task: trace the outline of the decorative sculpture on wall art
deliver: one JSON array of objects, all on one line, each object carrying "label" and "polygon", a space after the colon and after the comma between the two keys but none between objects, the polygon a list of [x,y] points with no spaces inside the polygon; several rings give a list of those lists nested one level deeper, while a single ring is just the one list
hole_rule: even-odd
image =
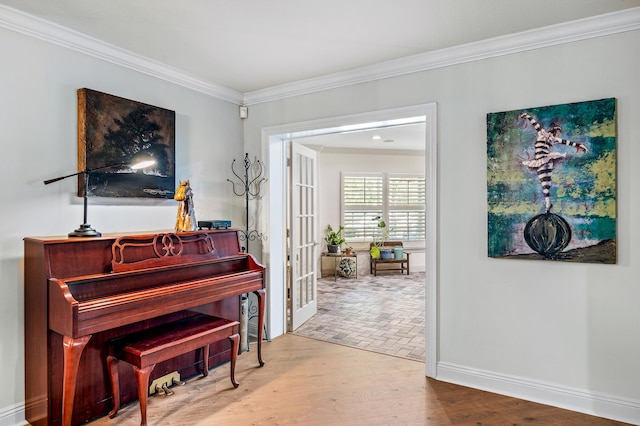
[{"label": "decorative sculpture on wall art", "polygon": [[[89,184],[86,188],[90,197],[129,197],[170,199],[173,195],[175,187],[175,112],[157,107],[84,88],[77,91],[78,103],[78,152],[79,170],[93,170]],[[123,173],[121,169],[103,167],[108,165],[136,163],[143,160],[154,160],[156,165],[138,173]],[[86,175],[79,175],[78,192],[79,196],[84,196]]]},{"label": "decorative sculpture on wall art", "polygon": [[257,239],[261,240],[265,238],[263,234],[254,229],[250,230],[249,199],[259,199],[261,195],[262,184],[266,181],[263,164],[260,160],[256,159],[252,162],[249,157],[247,152],[243,162],[244,171],[236,172],[236,160],[234,159],[231,166],[232,173],[236,176],[237,181],[233,181],[229,179],[226,180],[232,183],[233,191],[236,196],[244,196],[245,200],[245,230],[240,232],[240,239],[245,241],[244,252],[248,254],[249,242]]},{"label": "decorative sculpture on wall art", "polygon": [[489,257],[534,259],[611,264],[616,264],[616,132],[615,98],[597,100],[487,114],[488,251]]},{"label": "decorative sculpture on wall art", "polygon": [[193,199],[193,193],[188,179],[184,181],[180,181],[180,184],[175,192],[174,199],[179,202],[176,221],[175,230],[179,232],[194,231],[196,230],[197,222],[195,215],[195,211]]}]

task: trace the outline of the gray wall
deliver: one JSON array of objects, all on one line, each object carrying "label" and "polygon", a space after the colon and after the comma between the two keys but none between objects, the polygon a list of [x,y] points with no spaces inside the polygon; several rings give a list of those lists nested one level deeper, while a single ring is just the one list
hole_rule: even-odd
[{"label": "gray wall", "polygon": [[[231,176],[230,167],[233,158],[244,158],[242,143],[242,122],[238,117],[237,106],[118,66],[4,29],[0,29],[0,51],[4,52],[0,75],[0,127],[3,162],[0,173],[5,195],[0,212],[0,339],[0,363],[3,367],[3,384],[0,388],[0,424],[13,424],[12,418],[23,417],[24,392],[23,305],[23,238],[27,236],[64,235],[78,227],[83,218],[82,201],[74,195],[77,180],[69,179],[45,186],[43,180],[77,171],[76,89],[85,87],[173,110],[176,114],[176,179],[191,179],[197,218],[231,219],[236,224],[241,224],[243,200],[233,195],[226,179]],[[90,199],[88,220],[93,226],[103,233],[166,230],[173,229],[177,208],[176,201],[124,200],[113,201]]]},{"label": "gray wall", "polygon": [[[432,102],[438,103],[438,283],[439,377],[490,388],[480,377],[492,377],[495,390],[541,400],[532,389],[546,390],[552,404],[640,421],[639,331],[640,269],[638,262],[639,227],[634,223],[640,207],[640,170],[635,166],[640,132],[634,122],[640,114],[640,31],[635,31],[340,88],[251,106],[248,121],[239,122],[236,105],[1,28],[0,51],[6,52],[0,72],[0,125],[4,162],[0,170],[5,194],[0,215],[0,280],[3,296],[0,300],[0,362],[6,373],[0,392],[0,423],[9,424],[12,418],[20,416],[24,405],[22,237],[65,234],[81,223],[82,207],[75,195],[73,178],[45,187],[41,181],[76,170],[76,89],[86,87],[177,111],[177,179],[191,178],[198,217],[241,220],[243,201],[233,195],[226,181],[231,159],[262,153],[261,132],[263,127]],[[604,98],[618,98],[618,264],[613,266],[494,260],[486,256],[486,113],[491,112]],[[173,227],[176,207],[171,201],[154,203],[132,202],[128,204],[91,202],[89,222],[102,232],[165,230]],[[583,405],[565,402],[560,396],[572,394],[586,401]]]},{"label": "gray wall", "polygon": [[[635,31],[452,66],[253,105],[244,132],[248,151],[261,150],[261,128],[433,102],[438,104],[438,279],[439,377],[598,414],[640,421],[640,370],[636,361],[640,358],[640,310],[636,307],[640,296],[640,267],[637,247],[640,240],[640,228],[634,224],[640,207],[640,170],[634,165],[639,153],[640,130],[634,121],[640,112],[640,54],[640,31]],[[487,255],[486,174],[486,113],[596,99],[617,97],[618,119],[618,264],[614,266],[488,259]]]}]

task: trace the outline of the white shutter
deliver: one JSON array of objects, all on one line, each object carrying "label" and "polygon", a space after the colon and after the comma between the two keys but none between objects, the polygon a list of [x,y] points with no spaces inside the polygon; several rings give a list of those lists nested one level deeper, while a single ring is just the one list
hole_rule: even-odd
[{"label": "white shutter", "polygon": [[426,225],[425,202],[425,180],[423,176],[394,174],[372,173],[342,173],[342,224],[345,228],[344,237],[349,242],[370,242],[380,235],[376,218],[380,217],[387,223],[391,240],[409,241],[424,240]]},{"label": "white shutter", "polygon": [[349,242],[361,242],[372,241],[377,231],[377,223],[374,219],[383,214],[384,198],[384,180],[382,174],[352,174],[344,173],[342,177],[343,216],[343,220],[342,224],[345,228],[344,237]]},{"label": "white shutter", "polygon": [[389,218],[388,223],[390,230],[390,239],[395,240],[407,241],[424,240],[425,238],[426,221],[425,206],[425,179],[421,176],[412,176],[390,175],[388,187],[388,200]]}]

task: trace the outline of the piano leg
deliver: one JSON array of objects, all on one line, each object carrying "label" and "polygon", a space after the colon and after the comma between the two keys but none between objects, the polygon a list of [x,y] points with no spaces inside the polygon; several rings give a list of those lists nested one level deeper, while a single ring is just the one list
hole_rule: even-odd
[{"label": "piano leg", "polygon": [[115,357],[110,354],[107,358],[107,364],[110,377],[113,397],[113,408],[108,414],[108,418],[114,418],[119,410],[120,404],[119,380],[118,367],[118,362],[119,360]]},{"label": "piano leg", "polygon": [[264,318],[265,308],[266,294],[264,289],[254,291],[254,294],[257,296],[259,313],[258,318],[258,329],[257,350],[258,360],[261,368],[265,364],[263,360],[261,351],[262,347],[262,342],[263,338],[262,335],[264,328]]},{"label": "piano leg", "polygon": [[141,414],[141,421],[140,426],[147,426],[147,420],[146,416],[147,412],[147,404],[148,396],[149,378],[151,373],[155,367],[155,363],[148,366],[143,368],[139,368],[135,366],[133,366],[134,375],[136,376],[138,388],[138,395]]},{"label": "piano leg", "polygon": [[70,426],[72,417],[75,392],[79,362],[83,351],[92,336],[88,335],[75,339],[67,336],[63,336],[63,354],[64,360],[63,373],[63,390],[62,413],[62,426]]}]

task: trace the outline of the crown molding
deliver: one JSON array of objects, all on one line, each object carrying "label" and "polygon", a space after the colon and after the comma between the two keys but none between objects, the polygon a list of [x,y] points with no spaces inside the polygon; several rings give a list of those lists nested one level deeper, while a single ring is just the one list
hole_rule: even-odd
[{"label": "crown molding", "polygon": [[9,7],[0,4],[0,27],[4,28],[72,50],[84,54],[175,84],[203,93],[207,95],[241,105],[243,98],[242,92],[227,87],[198,77],[149,58],[140,55],[70,29]]},{"label": "crown molding", "polygon": [[326,90],[455,65],[599,37],[640,29],[640,7],[634,8],[490,39],[425,53],[304,80],[244,93],[204,79],[78,32],[0,4],[0,27],[7,29],[79,52],[213,97],[241,105],[252,105]]},{"label": "crown molding", "polygon": [[324,154],[328,154],[349,155],[349,154],[361,156],[362,155],[367,155],[396,156],[425,157],[425,150],[391,149],[359,148],[348,148],[330,147],[314,145],[305,145],[308,147],[315,150],[319,153]]},{"label": "crown molding", "polygon": [[244,104],[250,105],[352,85],[470,62],[558,45],[640,29],[640,7],[625,10],[508,35],[411,56],[363,67],[245,93]]}]

